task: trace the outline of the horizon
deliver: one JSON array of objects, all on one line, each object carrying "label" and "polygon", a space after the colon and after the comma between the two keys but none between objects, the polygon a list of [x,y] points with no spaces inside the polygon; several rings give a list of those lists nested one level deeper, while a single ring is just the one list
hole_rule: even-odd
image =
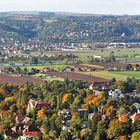
[{"label": "horizon", "polygon": [[50,0],[52,1],[46,0],[35,1],[33,0],[24,0],[24,4],[22,0],[6,0],[4,1],[0,0],[0,12],[22,12],[20,11],[27,12],[34,12],[32,11],[39,12],[48,12],[67,13],[88,14],[107,15],[140,15],[140,8],[139,10],[140,1],[136,0],[126,0],[116,0],[117,1],[109,0],[97,0],[99,1],[93,0],[94,1],[88,0],[83,0],[81,3],[81,0],[75,0],[77,1],[72,0],[70,1],[62,0],[58,2],[58,0]]},{"label": "horizon", "polygon": [[140,16],[140,14],[114,14],[100,13],[91,13],[77,12],[71,12],[63,11],[65,12],[61,11],[42,11],[44,10],[40,11],[42,10],[34,11],[29,10],[23,11],[18,11],[14,10],[16,11],[12,10],[14,11],[0,11],[0,13],[9,13],[18,14],[35,13],[33,14],[38,13],[42,13],[40,12],[44,13],[42,12],[47,13],[54,13],[61,14],[72,15],[70,14],[75,15],[73,14],[77,15],[75,14],[80,15],[90,15],[93,16],[91,15],[95,16],[97,15],[98,16]]}]

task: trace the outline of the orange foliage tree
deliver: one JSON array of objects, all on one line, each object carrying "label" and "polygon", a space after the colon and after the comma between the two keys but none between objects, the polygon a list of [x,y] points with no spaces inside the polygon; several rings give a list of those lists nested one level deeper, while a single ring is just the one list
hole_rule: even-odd
[{"label": "orange foliage tree", "polygon": [[72,98],[72,95],[69,93],[65,93],[62,100],[63,103],[67,102],[71,102]]},{"label": "orange foliage tree", "polygon": [[45,117],[46,115],[45,116],[46,111],[43,107],[42,109],[38,111],[37,115],[37,119],[39,119]]},{"label": "orange foliage tree", "polygon": [[96,97],[92,100],[92,104],[95,106],[98,106],[99,105],[99,101],[98,97]]}]

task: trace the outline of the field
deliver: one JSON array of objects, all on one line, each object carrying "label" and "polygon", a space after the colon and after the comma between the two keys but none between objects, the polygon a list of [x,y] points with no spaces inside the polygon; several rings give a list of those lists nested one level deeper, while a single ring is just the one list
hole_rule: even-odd
[{"label": "field", "polygon": [[[26,66],[27,69],[30,70],[31,68],[35,68],[39,70],[43,70],[43,68],[48,67],[49,67],[57,71],[62,71],[66,66],[70,66],[68,65],[39,65],[35,66]],[[20,67],[23,69],[24,67],[25,69],[25,66]]]},{"label": "field", "polygon": [[129,61],[133,63],[133,62],[137,61],[140,62],[140,48],[126,48],[122,49],[118,48],[119,49],[96,49],[91,51],[75,52],[73,53],[80,58],[77,59],[80,60],[86,63],[89,62],[90,58],[87,58],[95,55],[99,55],[103,57],[109,57],[111,52],[114,52],[115,57],[116,55],[117,60],[124,61],[125,61],[125,60],[124,56],[128,55],[128,63]]},{"label": "field", "polygon": [[69,72],[48,72],[45,74],[48,74],[52,76],[60,77],[66,79],[67,78],[73,80],[81,80],[86,81],[90,83],[97,82],[105,82],[109,81],[103,78],[98,77],[90,75],[77,73]]},{"label": "field", "polygon": [[[97,68],[97,71],[91,72],[79,72],[82,74],[86,74],[87,76],[92,75],[90,76],[95,76],[96,78],[94,79],[102,78],[100,79],[105,79],[109,80],[113,78],[116,78],[117,80],[121,80],[123,81],[127,79],[129,77],[134,77],[138,79],[140,79],[140,72],[134,71],[123,71],[113,72],[115,71],[100,70],[107,66],[108,67],[115,67],[116,65],[116,64],[103,64],[97,65],[85,64],[81,64],[81,65],[94,67]],[[39,69],[40,70],[46,67],[50,67],[54,69],[55,70],[60,72],[61,71],[67,66],[72,66],[70,65],[50,65],[48,66],[27,66],[28,69],[35,68]],[[59,73],[56,74],[55,72],[56,76],[55,74],[56,77],[46,77],[44,79],[42,75],[41,78],[39,74],[35,75],[36,76],[43,79],[43,80],[47,80],[51,81],[54,80],[58,80],[63,81],[64,78],[70,78],[69,75],[66,76],[66,74],[62,75],[64,74],[58,75],[61,73],[57,74]],[[126,64],[118,64],[117,63],[117,67],[126,67]],[[80,77],[77,76],[77,75],[73,75],[71,76],[75,76],[77,77],[76,78],[72,78],[72,79],[77,80],[75,79]],[[86,79],[87,81],[89,78],[90,77],[86,78],[85,77],[81,79],[80,80]],[[24,68],[23,66],[22,68]],[[96,80],[98,81],[100,80]],[[80,79],[77,79],[78,80]]]},{"label": "field", "polygon": [[[52,61],[52,64],[49,63],[49,61],[43,61],[42,63],[38,63],[41,65],[33,66],[35,65],[29,66],[30,65],[25,66],[21,66],[22,70],[23,69],[26,67],[29,71],[31,68],[35,68],[41,70],[46,67],[49,67],[55,70],[55,71],[59,71],[57,73],[53,73],[53,75],[52,77],[42,76],[37,74],[32,77],[42,78],[40,79],[45,80],[51,81],[54,80],[58,80],[62,81],[66,78],[72,79],[75,80],[79,80],[96,81],[104,81],[105,79],[109,80],[113,78],[115,78],[118,80],[126,80],[127,77],[134,77],[138,79],[140,79],[140,72],[130,71],[132,72],[125,71],[113,72],[105,70],[102,69],[105,67],[115,67],[116,64],[102,64],[98,63],[98,65],[94,64],[90,64],[91,58],[92,57],[95,55],[99,55],[103,57],[109,57],[111,52],[114,52],[114,54],[118,60],[122,62],[118,62],[117,67],[126,67],[126,64],[124,63],[126,59],[127,58],[123,57],[127,55],[128,59],[128,63],[135,63],[140,64],[140,48],[126,48],[122,49],[119,48],[115,49],[97,49],[87,50],[69,51],[70,52],[66,51],[62,52],[63,51],[53,52],[45,52],[42,54],[49,56],[51,56],[55,54],[62,54],[64,55],[73,54],[78,57],[73,60],[70,61],[73,63],[66,64],[65,65],[63,60],[58,60]],[[80,75],[72,73],[58,73],[62,71],[63,71],[65,67],[69,66],[71,67],[75,66],[73,64],[74,60],[75,62],[79,62],[80,65],[83,65],[95,67],[97,71],[91,72],[81,72],[79,73]],[[40,52],[33,52],[29,55],[38,56],[40,55]],[[19,64],[23,64],[26,62],[22,62]]]},{"label": "field", "polygon": [[87,74],[87,75],[91,74],[92,76],[96,76],[102,78],[110,80],[110,79],[115,78],[117,79],[115,80],[120,80],[124,81],[125,80],[129,77],[134,77],[138,79],[140,79],[140,72],[134,71],[129,71],[131,72],[127,71],[116,72],[104,71],[96,71],[92,72],[81,72],[81,74]]},{"label": "field", "polygon": [[64,78],[53,76],[48,76],[45,74],[36,74],[32,76],[35,77],[40,78],[47,81],[52,81],[56,80],[60,81],[64,81]]},{"label": "field", "polygon": [[[99,49],[85,50],[81,50],[65,51],[56,51],[44,52],[42,55],[41,52],[32,52],[29,54],[14,54],[12,53],[8,55],[11,56],[19,56],[23,55],[28,56],[37,56],[44,55],[51,56],[55,54],[60,54],[64,55],[73,54],[78,57],[73,60],[71,60],[71,63],[76,62],[85,63],[89,63],[91,61],[91,57],[93,57],[95,55],[99,55],[103,57],[109,57],[111,52],[114,52],[115,57],[116,55],[116,60],[124,62],[126,61],[126,58],[124,57],[127,57],[127,62],[130,63],[140,63],[140,48],[120,48],[108,49],[101,48]],[[63,65],[65,63],[64,60],[51,60],[52,62],[56,64],[60,64]],[[43,60],[39,60],[39,64],[45,65],[49,63],[51,61],[49,60],[45,61]],[[5,63],[16,63],[14,62],[21,63],[26,63],[21,59],[16,60],[18,61],[10,61]],[[27,64],[31,63],[31,59],[30,59],[26,61]]]},{"label": "field", "polygon": [[13,76],[0,74],[0,83],[8,83],[20,85],[25,84],[27,82],[31,83],[32,82],[36,84],[41,83],[44,81],[38,78],[31,77],[27,76],[29,77],[25,76]]}]

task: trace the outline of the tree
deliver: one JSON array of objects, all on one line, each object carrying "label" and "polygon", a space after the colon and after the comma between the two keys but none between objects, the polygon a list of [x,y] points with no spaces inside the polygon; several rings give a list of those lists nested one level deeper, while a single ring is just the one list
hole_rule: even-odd
[{"label": "tree", "polygon": [[75,113],[73,113],[72,118],[70,122],[71,127],[72,127],[77,130],[81,127],[81,120],[79,114]]},{"label": "tree", "polygon": [[127,136],[119,136],[119,140],[128,140]]},{"label": "tree", "polygon": [[27,74],[28,72],[28,70],[25,66],[24,70],[24,74]]},{"label": "tree", "polygon": [[99,101],[98,97],[96,97],[92,100],[92,104],[95,106],[98,106],[99,105]]},{"label": "tree", "polygon": [[62,131],[60,137],[62,140],[71,140],[72,138],[72,136],[70,132],[66,131]]},{"label": "tree", "polygon": [[49,137],[52,139],[56,139],[57,137],[57,132],[55,130],[51,129],[51,131],[49,133]]},{"label": "tree", "polygon": [[45,112],[46,114],[46,111],[43,107],[42,109],[38,111],[37,115],[37,119],[39,119],[45,117],[46,116]]},{"label": "tree", "polygon": [[127,113],[126,107],[124,106],[120,106],[120,107],[117,112],[118,116],[119,116],[123,115]]},{"label": "tree", "polygon": [[12,117],[12,113],[9,111],[7,111],[4,117],[2,122],[4,129],[8,128],[13,126],[15,122],[14,118]]},{"label": "tree", "polygon": [[36,57],[32,57],[31,65],[32,64],[33,64],[37,65],[38,63],[38,58]]},{"label": "tree", "polygon": [[112,115],[113,111],[113,106],[109,106],[108,108],[107,106],[106,114],[108,117]]},{"label": "tree", "polygon": [[129,71],[133,69],[132,65],[131,64],[127,64],[126,69]]},{"label": "tree", "polygon": [[119,89],[124,92],[125,91],[125,87],[123,82],[121,81],[116,81],[115,83],[115,87]]},{"label": "tree", "polygon": [[98,95],[98,98],[99,100],[103,100],[105,97],[105,93],[104,92],[100,92]]},{"label": "tree", "polygon": [[134,132],[131,136],[131,140],[140,140],[140,132]]},{"label": "tree", "polygon": [[113,51],[111,52],[110,53],[110,61],[111,61],[115,62],[116,60],[116,58]]},{"label": "tree", "polygon": [[106,140],[107,138],[106,130],[106,126],[104,122],[100,121],[99,121],[97,126],[97,130],[94,140]]},{"label": "tree", "polygon": [[16,72],[20,74],[22,74],[22,71],[20,67],[16,67]]},{"label": "tree", "polygon": [[71,94],[69,93],[65,93],[62,100],[63,103],[67,102],[70,103],[73,101],[73,98]]},{"label": "tree", "polygon": [[110,122],[109,127],[109,129],[107,131],[107,135],[109,139],[115,139],[119,137],[119,133],[121,128],[120,129],[120,124],[118,119],[114,119]]},{"label": "tree", "polygon": [[80,135],[81,139],[89,139],[90,135],[91,137],[91,131],[87,128],[85,128],[80,131]]}]

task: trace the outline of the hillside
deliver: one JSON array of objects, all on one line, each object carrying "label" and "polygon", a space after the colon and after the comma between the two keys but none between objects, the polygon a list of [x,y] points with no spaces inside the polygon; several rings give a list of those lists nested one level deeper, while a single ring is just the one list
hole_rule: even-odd
[{"label": "hillside", "polygon": [[9,39],[7,38],[13,38],[17,40],[26,40],[30,38],[33,39],[39,39],[42,41],[46,41],[52,43],[58,43],[67,42],[65,43],[74,42],[107,42],[114,41],[139,42],[140,40],[140,16],[115,16],[93,15],[85,15],[65,13],[35,13],[31,13],[29,14],[25,12],[24,14],[18,13],[6,13],[0,14],[0,38],[7,40]]}]

